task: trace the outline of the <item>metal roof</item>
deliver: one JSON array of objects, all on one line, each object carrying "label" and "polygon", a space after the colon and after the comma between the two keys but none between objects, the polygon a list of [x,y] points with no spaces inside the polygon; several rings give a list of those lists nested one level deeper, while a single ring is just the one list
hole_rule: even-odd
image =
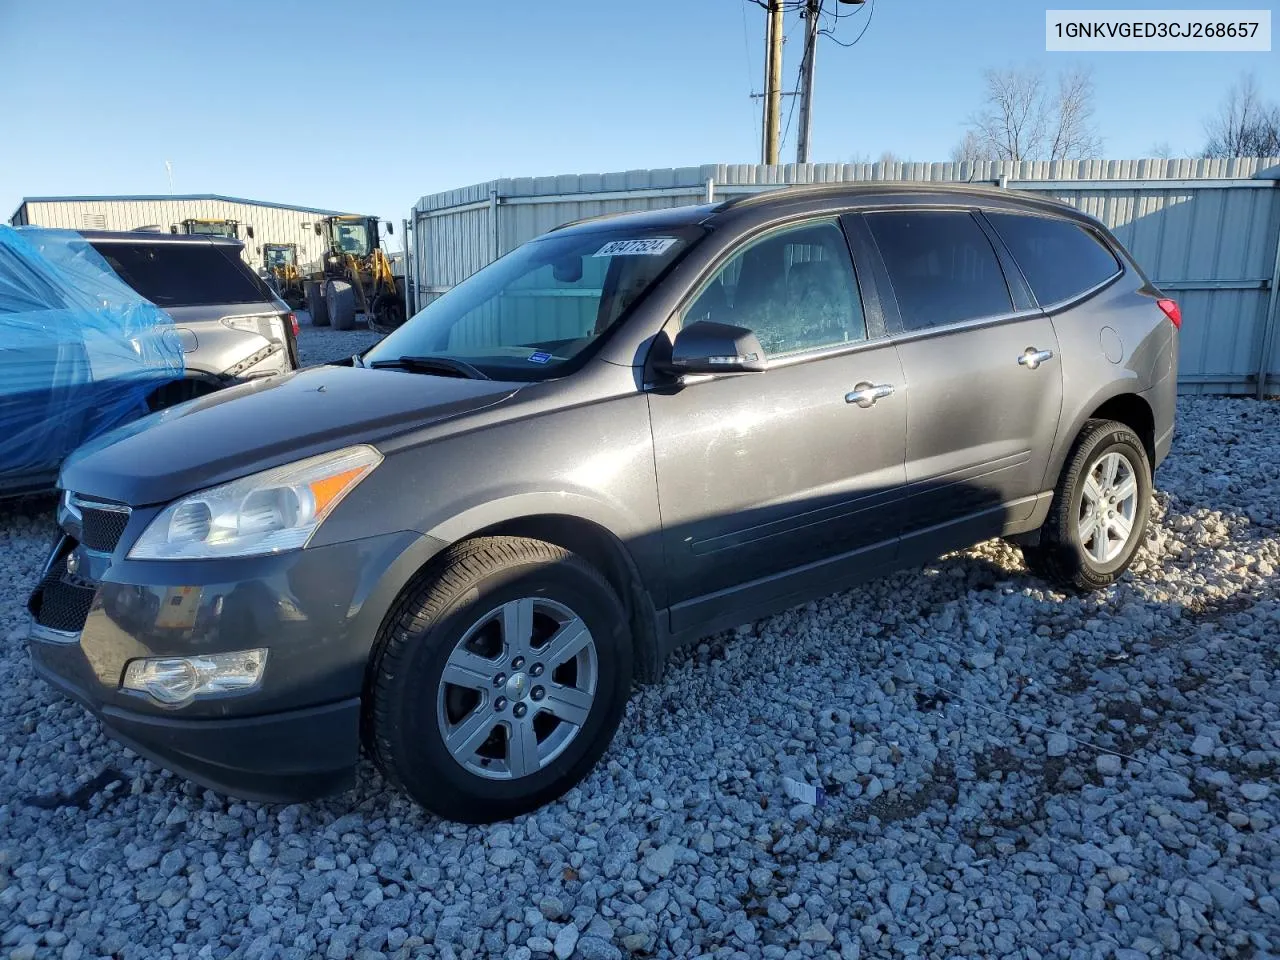
[{"label": "metal roof", "polygon": [[307,207],[291,204],[255,200],[215,194],[167,194],[161,195],[48,196],[24,197],[14,213],[27,203],[85,202],[172,201],[219,201],[290,210],[321,215],[349,215],[346,211]]}]

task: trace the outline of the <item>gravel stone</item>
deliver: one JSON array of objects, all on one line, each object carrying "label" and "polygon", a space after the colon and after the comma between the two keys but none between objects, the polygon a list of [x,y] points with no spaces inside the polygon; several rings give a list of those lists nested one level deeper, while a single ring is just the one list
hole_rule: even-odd
[{"label": "gravel stone", "polygon": [[567,960],[573,953],[579,939],[579,931],[572,923],[562,928],[555,938],[554,945],[554,953],[559,960]]},{"label": "gravel stone", "polygon": [[1264,800],[1269,796],[1271,788],[1265,783],[1244,783],[1240,789],[1241,794],[1249,801],[1260,802]]},{"label": "gravel stone", "polygon": [[1100,754],[1096,760],[1096,768],[1099,774],[1106,776],[1115,776],[1120,774],[1122,769],[1122,759],[1118,756],[1114,754]]}]

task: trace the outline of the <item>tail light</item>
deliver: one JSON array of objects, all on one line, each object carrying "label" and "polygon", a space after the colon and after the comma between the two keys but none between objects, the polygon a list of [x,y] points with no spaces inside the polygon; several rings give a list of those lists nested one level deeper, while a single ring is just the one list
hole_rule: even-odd
[{"label": "tail light", "polygon": [[[293,334],[295,337],[299,335],[300,329],[299,323],[294,312],[289,312],[288,318]],[[1163,303],[1170,303],[1173,301],[1160,301]],[[1180,323],[1180,319],[1179,321],[1175,321],[1175,323]],[[1176,303],[1173,308],[1176,310]]]},{"label": "tail light", "polygon": [[1182,321],[1182,317],[1179,305],[1175,300],[1169,299],[1158,299],[1157,304],[1162,311],[1175,327],[1180,330]]}]

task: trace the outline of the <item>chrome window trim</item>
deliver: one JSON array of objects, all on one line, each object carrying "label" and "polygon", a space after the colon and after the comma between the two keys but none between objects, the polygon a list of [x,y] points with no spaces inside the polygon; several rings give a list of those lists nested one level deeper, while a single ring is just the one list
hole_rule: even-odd
[{"label": "chrome window trim", "polygon": [[[1125,276],[1128,271],[1125,266],[1121,265],[1119,271],[1092,287],[1064,299],[1047,304],[1041,304],[1040,309],[1047,314],[1069,308],[1085,301]],[[1034,290],[1031,294],[1034,298]]]},{"label": "chrome window trim", "polygon": [[924,339],[934,336],[1032,319],[1046,317],[1043,308],[1036,307],[1025,310],[993,315],[988,315],[920,329],[889,335],[888,340],[896,344]]}]

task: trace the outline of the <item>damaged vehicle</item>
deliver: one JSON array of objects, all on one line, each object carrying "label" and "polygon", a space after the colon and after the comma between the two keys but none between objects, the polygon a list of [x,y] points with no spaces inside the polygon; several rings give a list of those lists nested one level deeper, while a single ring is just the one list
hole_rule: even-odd
[{"label": "damaged vehicle", "polygon": [[0,497],[51,490],[59,464],[78,445],[122,423],[238,382],[281,374],[297,368],[296,321],[287,307],[241,262],[238,241],[212,237],[192,237],[143,232],[76,231],[6,227],[0,230]]},{"label": "damaged vehicle", "polygon": [[1121,578],[1144,541],[1155,469],[1169,452],[1174,426],[1179,313],[1102,224],[1063,204],[987,187],[885,183],[790,188],[711,204],[625,214],[566,225],[519,247],[459,284],[358,358],[221,391],[113,432],[77,452],[62,470],[61,534],[31,600],[30,650],[37,675],[90,709],[114,738],[195,781],[240,797],[294,801],[351,786],[363,749],[395,786],[440,815],[473,823],[509,818],[557,798],[588,776],[615,737],[634,681],[659,682],[665,658],[681,644],[993,537],[1019,544],[1032,572],[1071,590],[1101,589]]}]

